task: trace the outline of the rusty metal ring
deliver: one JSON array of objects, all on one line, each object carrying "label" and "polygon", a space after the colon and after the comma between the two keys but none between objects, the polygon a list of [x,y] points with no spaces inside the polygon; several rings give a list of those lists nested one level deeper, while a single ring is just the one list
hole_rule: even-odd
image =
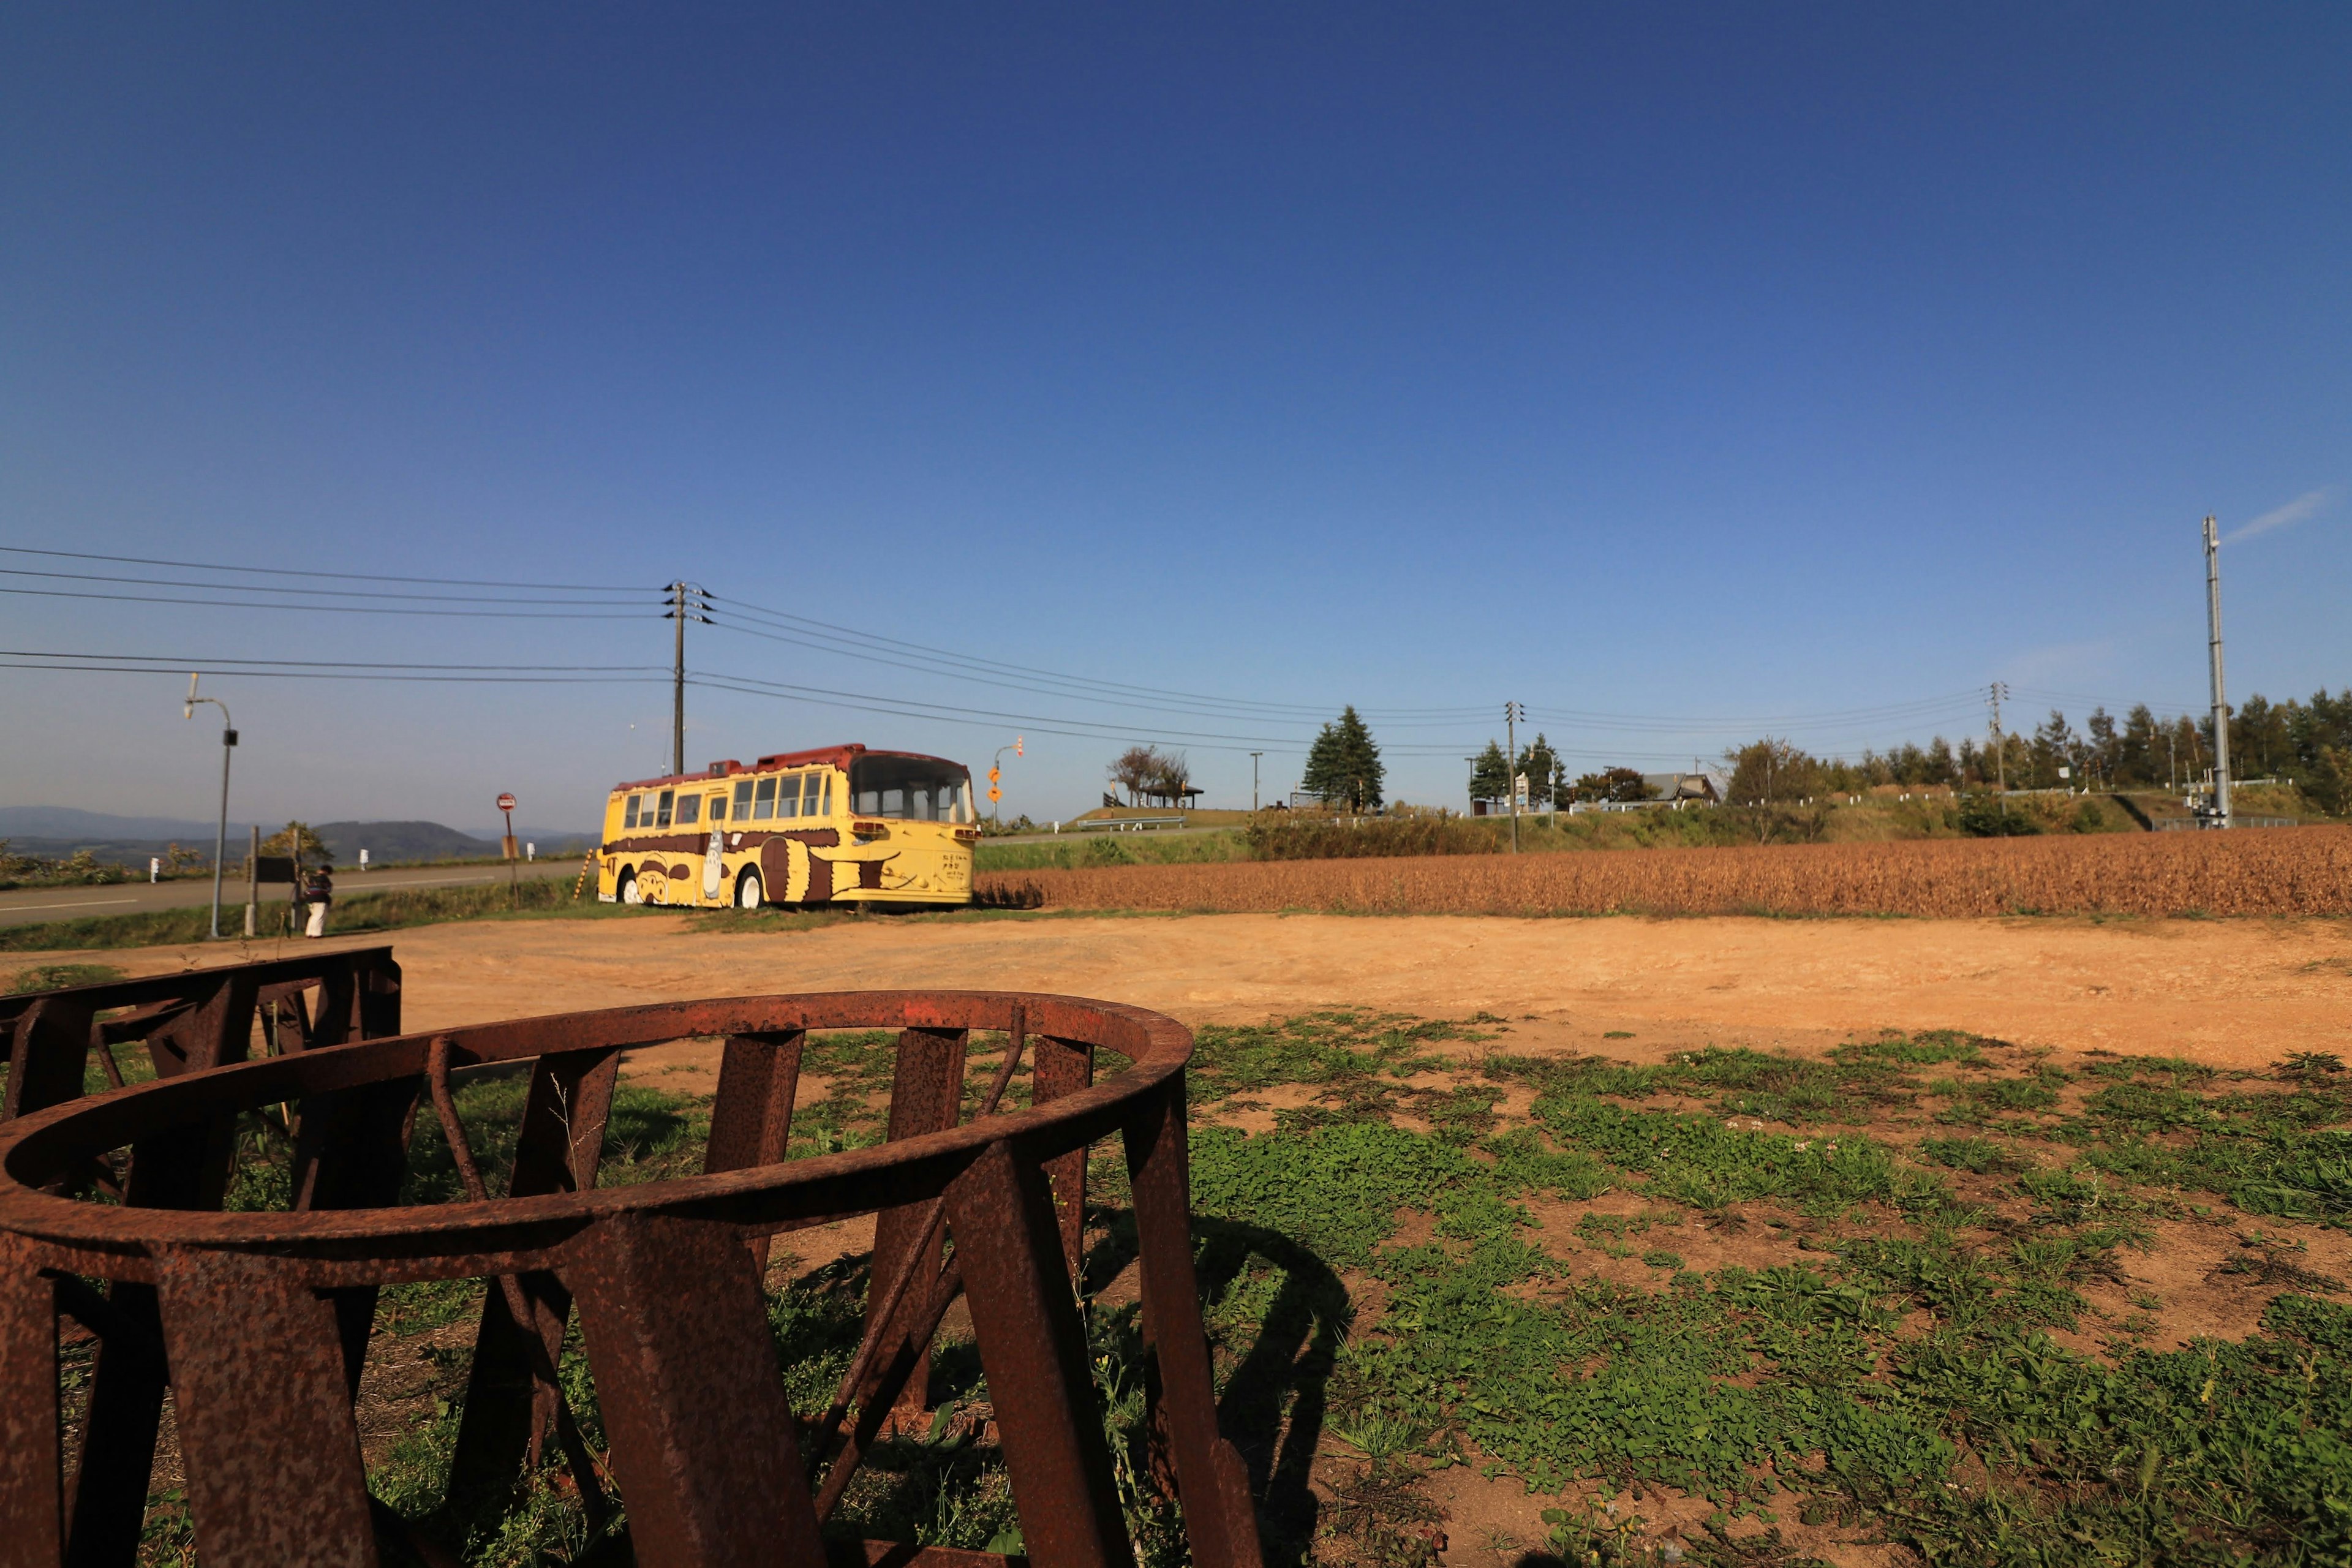
[{"label": "rusty metal ring", "polygon": [[[152,1283],[157,1247],[225,1249],[267,1255],[312,1288],[500,1274],[552,1266],[563,1244],[596,1219],[625,1212],[733,1223],[750,1238],[935,1196],[986,1147],[1002,1142],[1033,1163],[1083,1147],[1117,1131],[1134,1105],[1186,1066],[1191,1035],[1169,1017],[1119,1004],[1034,994],[928,991],[821,993],[709,1000],[551,1016],[382,1039],[229,1066],[77,1100],[0,1126],[0,1229],[30,1245],[41,1267]],[[435,1040],[446,1039],[459,1068],[587,1052],[615,1052],[705,1037],[858,1028],[1007,1029],[1019,1005],[1031,1033],[1110,1049],[1129,1059],[1127,1069],[1049,1104],[904,1140],[773,1165],[609,1188],[416,1206],[233,1213],[116,1206],[68,1199],[41,1190],[110,1150],[269,1104],[421,1079]]]},{"label": "rusty metal ring", "polygon": [[[1199,1568],[1261,1568],[1246,1465],[1220,1436],[1190,1240],[1183,1074],[1192,1042],[1172,1019],[1118,1004],[1014,993],[888,992],[744,997],[573,1014],[309,1048],[261,1061],[211,1067],[31,1111],[0,1126],[0,1504],[9,1562],[126,1562],[136,1550],[168,1391],[199,1549],[207,1562],[333,1565],[373,1561],[371,1540],[390,1534],[434,1561],[446,1553],[369,1491],[354,1413],[382,1284],[489,1276],[451,1469],[451,1497],[501,1498],[555,1437],[593,1531],[604,1531],[613,1485],[627,1508],[627,1548],[646,1568],[772,1560],[802,1568],[969,1568],[1010,1561],[989,1554],[824,1539],[821,1525],[895,1411],[921,1414],[929,1349],[953,1300],[967,1305],[1030,1562],[1039,1568],[1132,1568],[1133,1552],[1092,1384],[1087,1332],[1071,1284],[1083,1258],[1087,1146],[1114,1133],[1122,1141],[1156,1403],[1151,1438],[1171,1460],[1187,1537]],[[877,1216],[862,1348],[822,1420],[805,1430],[785,1395],[762,1283],[772,1234],[868,1212]],[[622,1051],[714,1035],[726,1037],[704,1173],[598,1190],[595,1174]],[[886,1144],[784,1163],[805,1035],[881,1026],[899,1028]],[[490,1198],[454,1108],[450,1068],[510,1062],[531,1068],[507,1198]],[[279,1212],[222,1213],[239,1115],[284,1101],[294,1103],[291,1206]],[[416,1111],[429,1088],[469,1199],[397,1206]],[[78,1452],[69,1452],[58,1323],[69,1315],[98,1337]],[[608,1446],[601,1457],[585,1442],[556,1363],[576,1314]],[[963,1120],[971,1030],[1006,1030],[1009,1040],[980,1115]],[[995,1112],[1027,1046],[1033,1104]],[[120,1190],[119,1206],[71,1198],[95,1181]],[[1100,1050],[1127,1066],[1093,1082]]]}]

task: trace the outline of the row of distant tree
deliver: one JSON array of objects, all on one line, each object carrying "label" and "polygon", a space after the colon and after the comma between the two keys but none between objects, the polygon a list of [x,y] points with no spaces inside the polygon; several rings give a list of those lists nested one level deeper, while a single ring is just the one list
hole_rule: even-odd
[{"label": "row of distant tree", "polygon": [[[1866,750],[1858,762],[1815,758],[1788,742],[1768,737],[1726,752],[1729,801],[1740,804],[1785,802],[1885,785],[2028,788],[2186,789],[2202,780],[2214,757],[2211,721],[2184,716],[2162,721],[2143,703],[2117,721],[2102,707],[2094,710],[2078,732],[2059,710],[2031,731],[1907,743],[1883,753]],[[2332,697],[2324,688],[2306,701],[2251,697],[2231,717],[2231,773],[2238,778],[2275,777],[2295,784],[2325,812],[2352,814],[2352,688]],[[1469,794],[1475,801],[1507,801],[1515,774],[1526,776],[1528,799],[1538,807],[1569,803],[1638,801],[1650,795],[1641,772],[1623,765],[1575,773],[1539,731],[1514,760],[1494,741],[1474,760]],[[1370,730],[1351,705],[1312,742],[1300,790],[1349,811],[1376,810],[1383,804],[1384,767]],[[1112,763],[1108,776],[1133,802],[1181,800],[1191,777],[1183,753],[1135,746]]]},{"label": "row of distant tree", "polygon": [[[1956,745],[1939,736],[1924,747],[1909,743],[1884,753],[1865,752],[1859,762],[1816,759],[1783,741],[1766,738],[1727,752],[1731,777],[1727,798],[1738,803],[1779,802],[1884,785],[2032,788],[2189,789],[2202,782],[2215,757],[2211,719],[2159,721],[2145,704],[2133,707],[2119,722],[2102,708],[2095,709],[2078,732],[2059,710],[2031,731],[1963,739]],[[2273,702],[2257,694],[2231,712],[2231,773],[2237,779],[2276,778],[2296,784],[2321,810],[2338,815],[2352,811],[2352,688],[2333,697],[2324,689],[2309,700]]]}]

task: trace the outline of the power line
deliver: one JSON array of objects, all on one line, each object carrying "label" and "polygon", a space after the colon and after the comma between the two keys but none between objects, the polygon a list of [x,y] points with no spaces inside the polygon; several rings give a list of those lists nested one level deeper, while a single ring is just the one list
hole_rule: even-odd
[{"label": "power line", "polygon": [[[843,653],[866,663],[879,664],[923,674],[944,675],[986,686],[1115,706],[1216,719],[1311,722],[1328,711],[1321,709],[1303,710],[1296,714],[1286,711],[1255,711],[1111,694],[1086,689],[1076,679],[1048,678],[1051,683],[1045,684],[900,658],[886,654],[842,647],[808,637],[735,624],[721,614],[709,622],[721,630],[818,651]],[[1380,720],[1385,728],[1434,728],[1462,722],[1462,717],[1443,720],[1412,721]]]},{"label": "power line", "polygon": [[[626,676],[604,674],[570,676],[503,673],[478,674],[400,674],[332,669],[309,670],[225,668],[220,672],[242,678],[423,683],[495,684],[566,684],[594,685],[666,682],[666,675]],[[0,663],[0,668],[63,670],[122,674],[176,674],[178,670],[107,664],[13,660]]]},{"label": "power line", "polygon": [[[638,619],[651,616],[605,611],[558,609],[544,613],[515,609],[482,610],[431,609],[352,605],[292,605],[257,601],[230,600],[0,586],[0,595],[100,601],[173,604],[306,613],[477,618],[569,619]],[[238,591],[232,585],[223,585],[225,591]]]},{"label": "power line", "polygon": [[613,605],[646,602],[645,598],[556,599],[445,594],[426,594],[303,586],[283,587],[263,584],[226,584],[100,574],[55,572],[0,567],[0,576],[37,578],[58,581],[90,582],[152,587],[173,587],[212,592],[241,592],[333,599],[358,598],[486,604],[516,604],[555,606],[573,605]]},{"label": "power line", "polygon": [[533,584],[496,580],[447,579],[392,574],[310,571],[268,567],[228,565],[15,546],[0,545],[0,551],[11,553],[247,574],[324,578],[352,581],[396,582],[429,585],[495,587],[551,591],[606,592],[654,592],[650,585]]},{"label": "power line", "polygon": [[[1275,703],[1098,679],[993,660],[869,633],[743,602],[717,598],[714,603],[721,615],[729,612],[791,630],[829,633],[866,646],[951,661],[950,673],[961,673],[968,666],[1084,687],[1108,693],[1177,699],[1242,710],[1287,713],[1319,721],[1331,715],[1328,704]],[[1444,708],[1361,710],[1386,720],[1403,718],[1462,719],[1485,712],[1482,707],[1465,706]],[[830,643],[812,645],[838,651]]]},{"label": "power line", "polygon": [[306,668],[391,670],[482,671],[514,670],[608,673],[660,670],[665,667],[654,665],[564,665],[466,664],[396,661],[347,661],[315,659],[259,659],[90,653],[68,650],[0,650],[0,658],[79,659],[155,666],[163,670],[226,670],[236,666],[279,666]]}]

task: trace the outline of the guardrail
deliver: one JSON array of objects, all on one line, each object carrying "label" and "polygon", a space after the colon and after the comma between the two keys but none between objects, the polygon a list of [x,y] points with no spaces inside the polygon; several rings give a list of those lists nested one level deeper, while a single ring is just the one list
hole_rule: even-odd
[{"label": "guardrail", "polygon": [[1185,820],[1181,816],[1141,818],[1111,818],[1083,820],[1071,824],[1073,830],[1082,832],[1103,831],[1145,831],[1184,827]]}]

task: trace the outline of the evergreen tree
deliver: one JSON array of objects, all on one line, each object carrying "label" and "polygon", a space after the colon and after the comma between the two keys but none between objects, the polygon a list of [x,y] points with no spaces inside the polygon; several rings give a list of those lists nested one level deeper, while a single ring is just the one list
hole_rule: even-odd
[{"label": "evergreen tree", "polygon": [[1530,806],[1548,805],[1555,797],[1557,783],[1562,771],[1561,763],[1540,731],[1530,746],[1522,749],[1517,769],[1528,778]]},{"label": "evergreen tree", "polygon": [[1492,740],[1474,762],[1469,790],[1471,799],[1484,801],[1500,801],[1507,799],[1510,790],[1509,767],[1499,744]]},{"label": "evergreen tree", "polygon": [[1311,746],[1302,778],[1302,789],[1323,799],[1328,805],[1354,812],[1378,809],[1381,804],[1384,767],[1368,728],[1349,704],[1337,721],[1324,726]]}]

